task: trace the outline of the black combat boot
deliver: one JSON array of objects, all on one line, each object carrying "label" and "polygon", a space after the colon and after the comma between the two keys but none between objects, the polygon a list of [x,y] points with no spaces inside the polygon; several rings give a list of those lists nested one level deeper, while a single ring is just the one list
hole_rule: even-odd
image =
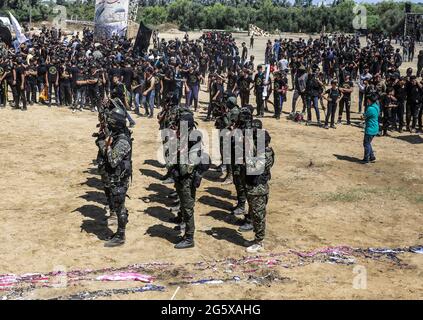
[{"label": "black combat boot", "polygon": [[123,245],[125,242],[125,228],[128,221],[128,216],[126,208],[117,215],[118,225],[118,227],[117,232],[113,235],[111,239],[105,243],[105,247],[113,247]]},{"label": "black combat boot", "polygon": [[193,236],[185,236],[181,241],[174,246],[177,249],[183,249],[190,248],[194,247],[194,243]]}]

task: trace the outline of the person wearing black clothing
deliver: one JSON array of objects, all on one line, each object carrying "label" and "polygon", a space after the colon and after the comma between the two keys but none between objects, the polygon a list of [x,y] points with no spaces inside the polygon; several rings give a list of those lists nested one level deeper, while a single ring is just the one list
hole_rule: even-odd
[{"label": "person wearing black clothing", "polygon": [[71,79],[71,74],[69,68],[65,65],[60,68],[59,86],[60,98],[60,102],[66,106],[70,106],[72,103]]},{"label": "person wearing black clothing", "polygon": [[[415,76],[411,76],[408,85],[407,95],[406,126],[408,131],[412,132],[415,130],[416,126],[419,116],[422,99],[422,86],[417,80]],[[409,126],[411,121],[411,127]],[[418,124],[421,126],[421,123]]]},{"label": "person wearing black clothing", "polygon": [[86,81],[87,86],[87,90],[86,94],[90,101],[91,107],[91,111],[93,112],[98,110],[101,103],[99,85],[99,76],[96,65],[91,65],[90,67],[89,74]]},{"label": "person wearing black clothing", "polygon": [[185,83],[186,97],[186,106],[191,108],[191,104],[193,100],[194,102],[194,109],[196,112],[198,105],[198,98],[200,87],[200,82],[202,81],[202,77],[199,71],[194,70],[194,66],[191,66],[187,75],[187,78]]},{"label": "person wearing black clothing", "polygon": [[132,106],[132,88],[131,88],[133,77],[134,79],[134,74],[133,69],[131,65],[131,61],[129,60],[128,60],[125,67],[121,69],[122,81],[125,86],[126,89],[129,94],[128,95],[128,102],[130,109]]},{"label": "person wearing black clothing", "polygon": [[227,80],[227,86],[226,91],[231,93],[235,95],[238,88],[237,87],[237,82],[238,78],[236,74],[230,69],[229,71],[228,69]]},{"label": "person wearing black clothing", "polygon": [[319,126],[321,125],[319,107],[318,107],[320,95],[323,93],[323,85],[317,77],[316,73],[313,72],[308,75],[306,82],[306,91],[305,89],[306,95],[307,117],[307,122],[308,126],[311,123],[312,119],[311,107],[312,105],[316,113],[317,123]]},{"label": "person wearing black clothing", "polygon": [[77,80],[79,73],[80,72],[75,61],[74,59],[69,70],[71,77],[71,82],[70,80],[71,85],[72,99],[73,99],[72,104],[74,107],[77,103],[77,93],[78,89]]},{"label": "person wearing black clothing", "polygon": [[246,46],[246,43],[244,42],[243,41],[242,46],[241,61],[241,65],[244,65],[247,59],[248,54],[248,50]]},{"label": "person wearing black clothing", "polygon": [[381,98],[381,104],[383,109],[382,128],[382,135],[386,137],[388,129],[392,126],[396,126],[396,116],[397,100],[394,94],[394,92],[395,92],[393,87],[388,87],[386,93]]},{"label": "person wearing black clothing", "polygon": [[348,74],[344,74],[344,81],[342,85],[340,86],[339,91],[341,92],[342,96],[339,102],[339,107],[338,124],[341,124],[343,112],[345,107],[347,125],[351,124],[350,116],[351,100],[351,94],[353,91],[353,83],[350,79],[350,75]]},{"label": "person wearing black clothing", "polygon": [[200,57],[199,60],[199,70],[203,78],[203,82],[206,75],[208,63],[209,61],[208,56],[203,52]]},{"label": "person wearing black clothing", "polygon": [[154,88],[155,94],[155,107],[158,108],[161,106],[162,101],[161,97],[163,85],[163,79],[164,75],[160,73],[160,70],[157,66],[154,71],[154,75],[155,81],[154,80],[155,90]]},{"label": "person wearing black clothing", "polygon": [[47,77],[47,67],[44,61],[45,60],[41,58],[38,63],[37,70],[37,80],[38,92],[41,93],[46,85]]},{"label": "person wearing black clothing", "polygon": [[264,105],[263,94],[265,83],[265,76],[263,72],[263,68],[260,64],[257,69],[257,73],[254,78],[254,92],[256,96],[257,112],[257,116],[259,117],[263,117],[264,115]]},{"label": "person wearing black clothing", "polygon": [[240,76],[238,80],[238,83],[237,87],[239,88],[239,93],[241,101],[241,106],[244,106],[249,104],[250,93],[251,87],[250,89],[250,85],[253,81],[249,74],[249,70],[245,68],[242,72],[241,70]]},{"label": "person wearing black clothing", "polygon": [[15,104],[15,108],[18,109],[20,104],[20,101],[22,101],[22,110],[27,110],[26,91],[26,82],[25,77],[26,69],[24,65],[23,64],[22,60],[18,59],[17,66],[15,70],[16,74],[16,89]]},{"label": "person wearing black clothing", "polygon": [[27,84],[26,89],[26,97],[27,101],[31,106],[33,103],[37,103],[37,67],[36,60],[32,60],[30,63],[29,67],[27,68],[26,75]]},{"label": "person wearing black clothing", "polygon": [[[16,83],[17,85],[16,75],[16,71],[11,61],[7,64],[5,68],[6,90],[7,93],[7,86],[9,86],[11,90],[14,101],[15,104],[16,102],[17,92],[17,88]],[[6,95],[6,103],[8,97]]]},{"label": "person wearing black clothing", "polygon": [[330,127],[334,129],[336,129],[334,122],[335,118],[336,110],[338,102],[339,99],[341,94],[338,88],[337,87],[337,81],[333,80],[331,82],[331,88],[327,90],[324,94],[323,98],[327,100],[328,101],[327,106],[327,111],[325,119],[325,129],[326,129],[330,128],[328,127],[329,117],[331,122]]},{"label": "person wearing black clothing", "polygon": [[7,97],[6,96],[6,84],[4,80],[6,77],[6,66],[4,62],[3,64],[3,59],[0,58],[0,107],[3,108],[6,106]]},{"label": "person wearing black clothing", "polygon": [[[121,75],[121,70],[118,66],[117,62],[115,61],[112,62],[112,67],[110,68],[108,73],[109,75],[109,79],[114,79],[112,78],[116,76],[120,79],[122,74]],[[110,87],[109,91],[110,93],[114,90],[115,86],[115,85],[114,81],[111,80],[110,83]]]},{"label": "person wearing black clothing", "polygon": [[281,113],[282,111],[282,107],[285,100],[286,102],[286,93],[288,88],[286,76],[281,74],[281,72],[278,71],[274,73],[275,78],[273,82],[274,105],[274,107],[275,112],[274,116],[278,121],[280,118]]},{"label": "person wearing black clothing", "polygon": [[51,62],[51,63],[47,65],[47,79],[46,84],[48,87],[48,106],[51,107],[51,103],[53,91],[54,89],[55,100],[57,105],[60,105],[59,96],[59,71],[55,60],[53,58]]},{"label": "person wearing black clothing", "polygon": [[405,78],[400,78],[398,82],[394,85],[395,95],[396,100],[397,98],[397,106],[396,110],[397,112],[397,116],[399,123],[398,129],[399,133],[402,133],[402,131],[404,124],[404,110],[407,97],[407,93],[405,83],[406,85],[406,81]]}]

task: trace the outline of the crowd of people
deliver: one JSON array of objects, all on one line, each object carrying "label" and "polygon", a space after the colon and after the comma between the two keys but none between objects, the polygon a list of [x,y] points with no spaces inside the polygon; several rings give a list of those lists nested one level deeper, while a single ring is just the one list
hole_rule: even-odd
[{"label": "crowd of people", "polygon": [[[411,67],[402,75],[400,71],[404,56],[388,40],[376,35],[368,37],[366,45],[362,46],[358,36],[349,36],[341,34],[323,35],[316,39],[276,39],[267,43],[265,51],[265,63],[256,65],[255,58],[243,42],[239,48],[232,34],[224,32],[205,32],[197,39],[192,39],[186,34],[183,38],[166,41],[155,34],[153,47],[146,52],[139,52],[128,38],[116,37],[105,40],[94,39],[93,33],[85,28],[81,34],[65,35],[60,30],[43,28],[39,34],[33,34],[28,41],[10,49],[1,46],[0,57],[1,106],[5,108],[11,90],[12,108],[26,110],[28,105],[41,102],[47,105],[67,106],[75,112],[87,109],[99,114],[101,130],[97,137],[99,167],[108,201],[109,221],[117,220],[118,230],[107,246],[123,245],[128,214],[124,204],[132,169],[131,160],[132,140],[130,131],[126,126],[127,119],[131,127],[135,125],[134,115],[153,118],[156,112],[160,129],[171,129],[179,133],[180,121],[188,121],[190,131],[196,130],[194,115],[199,107],[199,94],[202,87],[208,94],[206,121],[215,121],[215,127],[221,130],[264,130],[260,118],[270,111],[276,120],[281,118],[288,91],[292,91],[291,109],[287,113],[289,119],[313,125],[313,110],[319,127],[334,129],[345,120],[346,125],[353,125],[352,92],[358,91],[356,124],[365,125],[364,152],[363,164],[376,161],[371,145],[374,135],[387,135],[390,130],[422,132],[422,120],[423,82],[421,78],[423,65],[423,51],[419,51],[416,74]],[[255,240],[247,246],[250,253],[263,250],[266,205],[269,192],[270,169],[275,161],[269,133],[265,130],[265,170],[259,174],[249,176],[246,172],[247,163],[223,163],[221,170],[226,173],[226,180],[235,184],[238,201],[231,212],[245,217],[239,231],[255,231]],[[185,233],[175,248],[188,248],[194,246],[194,214],[195,192],[207,168],[192,164],[180,163],[177,156],[176,162],[168,162],[165,182],[175,184],[175,191],[171,196],[176,199],[178,214],[174,220]],[[298,102],[302,103],[302,111],[297,111]],[[187,149],[195,148],[197,144],[190,144]],[[254,45],[251,36],[250,49]],[[320,109],[325,113],[322,119]]]},{"label": "crowd of people", "polygon": [[[211,120],[214,103],[223,101],[224,94],[234,94],[240,101],[241,106],[249,104],[251,95],[255,95],[256,111],[258,118],[269,112],[269,105],[273,105],[273,116],[279,120],[284,106],[287,102],[287,91],[293,91],[290,118],[299,119],[306,118],[306,124],[312,124],[312,109],[318,124],[326,128],[334,128],[345,119],[347,124],[351,124],[351,113],[357,105],[352,105],[352,93],[358,90],[358,114],[365,111],[366,94],[376,91],[380,98],[382,114],[381,119],[381,133],[385,134],[392,128],[410,131],[422,130],[422,86],[423,50],[417,55],[417,71],[409,68],[404,75],[398,71],[404,60],[411,61],[415,58],[407,48],[407,54],[401,54],[400,48],[395,49],[390,40],[377,36],[368,36],[366,46],[361,46],[358,36],[335,35],[325,36],[315,39],[276,39],[268,42],[265,51],[265,64],[256,66],[254,55],[248,55],[248,48],[244,42],[239,49],[231,34],[205,32],[199,39],[191,40],[186,33],[185,38],[166,41],[154,36],[154,47],[143,55],[136,54],[130,40],[116,37],[105,41],[95,41],[92,32],[88,30],[69,36],[62,35],[61,30],[44,28],[39,35],[33,35],[28,42],[9,50],[3,47],[0,62],[1,98],[0,105],[5,107],[8,95],[6,91],[11,91],[13,98],[12,107],[26,110],[28,104],[43,102],[50,106],[54,101],[57,106],[69,106],[74,112],[89,109],[95,112],[103,99],[117,94],[121,98],[128,110],[138,115],[153,117],[155,109],[163,107],[164,98],[170,92],[176,91],[179,101],[185,96],[184,104],[197,110],[201,85],[205,85],[209,94],[208,108],[206,120]],[[302,103],[301,113],[295,114],[299,99]],[[402,46],[408,46],[415,41],[406,38]],[[136,124],[129,112],[128,116],[132,124]],[[321,119],[321,109],[325,115]]]}]

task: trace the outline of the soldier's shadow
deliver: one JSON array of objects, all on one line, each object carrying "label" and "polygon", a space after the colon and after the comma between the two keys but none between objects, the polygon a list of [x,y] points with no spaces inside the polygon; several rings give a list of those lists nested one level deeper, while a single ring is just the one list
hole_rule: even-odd
[{"label": "soldier's shadow", "polygon": [[166,240],[173,244],[175,244],[180,241],[180,232],[171,228],[161,224],[157,224],[152,226],[147,229],[145,234],[147,234],[151,237],[158,237]]},{"label": "soldier's shadow", "polygon": [[155,167],[158,168],[163,168],[166,166],[162,164],[159,161],[151,159],[148,159],[144,161],[144,164],[150,165]]},{"label": "soldier's shadow", "polygon": [[236,231],[236,230],[224,227],[214,227],[209,230],[203,231],[201,231],[212,237],[218,240],[224,240],[232,243],[239,246],[244,246],[246,239],[244,239],[242,235]]},{"label": "soldier's shadow", "polygon": [[[80,196],[80,198],[84,199],[89,202],[95,202],[100,204],[105,205],[107,204],[107,200],[104,193],[103,192],[95,191],[86,191],[86,193],[85,194]],[[101,190],[101,188],[97,188],[100,190]]]},{"label": "soldier's shadow", "polygon": [[205,191],[212,195],[216,196],[233,200],[236,200],[236,197],[232,195],[231,191],[216,187],[207,187]]},{"label": "soldier's shadow", "polygon": [[88,177],[86,181],[87,182],[81,183],[81,185],[85,185],[89,187],[97,189],[103,191],[103,186],[102,182],[99,178],[95,177]]},{"label": "soldier's shadow", "polygon": [[203,174],[203,178],[206,180],[213,182],[223,182],[222,175],[222,173],[217,171],[208,170],[208,171]]},{"label": "soldier's shadow", "polygon": [[171,218],[172,218],[176,217],[167,209],[162,207],[156,206],[152,206],[154,207],[149,207],[143,211],[144,213],[149,215],[150,216],[160,220],[161,221],[165,222],[169,222]]},{"label": "soldier's shadow", "polygon": [[227,211],[217,210],[213,210],[206,214],[203,214],[203,216],[206,216],[211,217],[217,220],[222,221],[229,224],[239,226],[243,224],[243,219],[238,218],[230,213],[229,215]]},{"label": "soldier's shadow", "polygon": [[158,172],[153,170],[147,169],[139,169],[140,173],[143,175],[154,178],[158,180],[160,180],[164,177]]},{"label": "soldier's shadow", "polygon": [[85,173],[94,175],[98,175],[99,174],[98,171],[97,167],[93,167],[91,168],[90,168],[86,170],[83,171],[83,173]]},{"label": "soldier's shadow", "polygon": [[170,188],[164,185],[156,183],[152,183],[145,189],[148,191],[156,192],[153,194],[151,194],[143,198],[149,198],[147,199],[151,202],[159,203],[167,206],[171,206],[173,204],[174,200],[167,197],[173,190]]},{"label": "soldier's shadow", "polygon": [[81,226],[81,233],[83,229],[84,231],[90,234],[95,234],[99,240],[106,240],[113,235],[113,231],[108,228],[106,217],[104,209],[98,206],[89,204],[90,205],[83,205],[72,212],[78,212],[88,219],[83,220]]},{"label": "soldier's shadow", "polygon": [[203,195],[203,196],[198,199],[199,202],[206,205],[218,208],[218,209],[227,210],[227,211],[231,210],[232,206],[233,205],[229,202],[215,197]]}]

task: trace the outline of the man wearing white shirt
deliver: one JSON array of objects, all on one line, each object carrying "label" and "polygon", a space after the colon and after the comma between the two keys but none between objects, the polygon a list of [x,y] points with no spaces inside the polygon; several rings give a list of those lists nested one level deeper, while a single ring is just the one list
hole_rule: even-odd
[{"label": "man wearing white shirt", "polygon": [[364,69],[364,72],[360,75],[359,84],[358,82],[359,92],[359,113],[363,112],[362,111],[362,107],[364,99],[365,93],[366,84],[371,78],[372,80],[372,76],[369,72],[369,69],[367,65]]},{"label": "man wearing white shirt", "polygon": [[283,55],[281,59],[279,60],[278,64],[279,70],[284,72],[287,73],[288,73],[288,64],[289,64],[287,59],[286,59],[284,55]]}]

